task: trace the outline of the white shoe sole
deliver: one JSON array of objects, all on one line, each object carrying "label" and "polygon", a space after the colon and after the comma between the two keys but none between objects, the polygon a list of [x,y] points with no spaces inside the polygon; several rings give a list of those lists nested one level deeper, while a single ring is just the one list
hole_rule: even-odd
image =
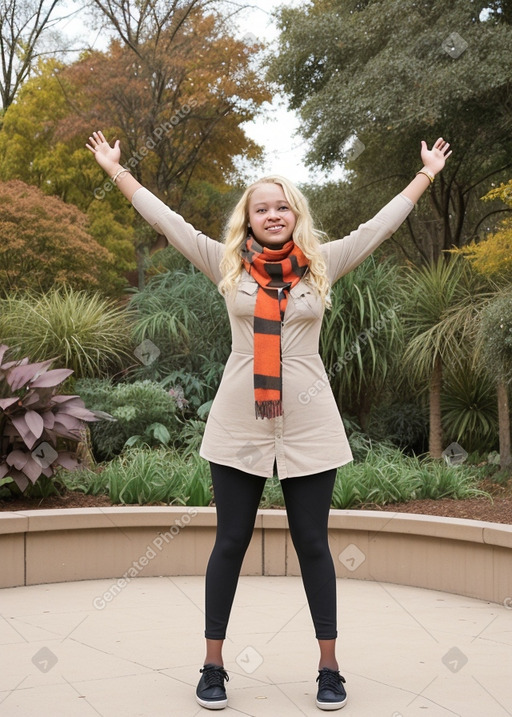
[{"label": "white shoe sole", "polygon": [[337,710],[342,708],[346,705],[347,701],[347,697],[346,696],[343,702],[334,703],[330,703],[320,702],[316,699],[316,706],[320,709],[326,711],[332,711]]},{"label": "white shoe sole", "polygon": [[203,707],[207,709],[214,710],[224,709],[227,705],[228,702],[227,697],[225,700],[212,702],[210,701],[203,700],[196,695],[196,701]]}]

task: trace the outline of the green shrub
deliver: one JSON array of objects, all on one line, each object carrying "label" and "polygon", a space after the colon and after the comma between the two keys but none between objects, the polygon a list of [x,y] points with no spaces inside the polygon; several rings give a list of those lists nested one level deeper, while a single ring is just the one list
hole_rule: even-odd
[{"label": "green shrub", "polygon": [[61,474],[61,480],[71,490],[77,490],[91,494],[108,494],[113,504],[175,504],[199,506],[208,506],[212,498],[209,464],[196,454],[185,458],[173,449],[161,446],[157,448],[138,448],[128,449],[121,455],[98,467],[97,471],[84,470]]},{"label": "green shrub", "polygon": [[416,403],[404,401],[384,404],[375,409],[372,413],[368,430],[377,441],[387,440],[402,449],[420,453],[425,452],[428,446],[428,433],[429,427],[428,414],[424,407]]},{"label": "green shrub", "polygon": [[458,366],[452,370],[445,370],[441,395],[441,405],[443,420],[443,428],[446,446],[455,440],[469,453],[475,451],[490,451],[498,448],[498,422],[496,392],[496,388],[488,374],[483,370],[472,370],[469,365],[462,367]]},{"label": "green shrub", "polygon": [[176,413],[176,401],[167,391],[158,384],[148,380],[126,383],[112,384],[108,379],[82,379],[76,383],[76,391],[90,410],[103,412],[110,415],[114,420],[105,419],[91,425],[91,435],[94,455],[99,460],[107,460],[120,453],[127,442],[134,444],[153,446],[161,444],[171,444],[178,434],[180,425]]},{"label": "green shrub", "polygon": [[[133,329],[134,341],[137,345],[148,338],[159,350],[159,356],[148,365],[138,367],[135,374],[138,378],[148,378],[159,381],[173,372],[185,370],[188,374],[196,375],[203,384],[200,399],[201,403],[213,398],[226,360],[229,354],[231,340],[229,322],[224,301],[214,284],[202,274],[176,271],[159,274],[151,279],[143,291],[134,293],[129,305],[137,314]],[[197,394],[197,386],[192,393]]]},{"label": "green shrub", "polygon": [[438,499],[447,497],[462,499],[488,494],[476,487],[480,477],[477,470],[463,466],[451,466],[444,462],[423,458],[405,456],[400,450],[377,444],[367,455],[364,461],[350,463],[338,469],[334,491],[332,507],[346,509],[359,505],[385,505],[391,503],[426,498]]},{"label": "green shrub", "polygon": [[27,354],[34,361],[53,359],[55,367],[73,369],[74,378],[104,376],[136,361],[130,348],[130,314],[115,301],[103,297],[98,293],[90,293],[65,287],[42,294],[28,293],[16,295],[0,300],[0,334],[3,342],[12,345],[13,358],[21,358]]}]

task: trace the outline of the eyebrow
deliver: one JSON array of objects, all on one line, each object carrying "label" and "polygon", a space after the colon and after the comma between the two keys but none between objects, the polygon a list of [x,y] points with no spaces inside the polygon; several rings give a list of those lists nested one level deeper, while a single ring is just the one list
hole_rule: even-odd
[{"label": "eyebrow", "polygon": [[261,201],[254,204],[253,206],[258,206],[270,204],[274,203],[277,204],[289,204],[289,203],[286,199],[280,200],[273,200],[269,202]]}]

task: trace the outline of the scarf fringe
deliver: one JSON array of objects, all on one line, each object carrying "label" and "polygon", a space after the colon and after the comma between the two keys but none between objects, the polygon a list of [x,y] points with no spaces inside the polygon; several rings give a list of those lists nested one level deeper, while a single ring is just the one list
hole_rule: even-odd
[{"label": "scarf fringe", "polygon": [[271,419],[282,415],[282,404],[281,400],[272,400],[268,401],[263,401],[255,402],[255,412],[256,418],[267,418]]}]

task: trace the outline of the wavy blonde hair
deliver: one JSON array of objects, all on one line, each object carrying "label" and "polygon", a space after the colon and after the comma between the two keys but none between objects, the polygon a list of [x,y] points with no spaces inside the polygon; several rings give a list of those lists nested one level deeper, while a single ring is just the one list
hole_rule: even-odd
[{"label": "wavy blonde hair", "polygon": [[234,289],[239,282],[243,267],[241,251],[247,237],[247,229],[249,222],[249,201],[255,189],[265,183],[281,185],[284,194],[296,219],[293,235],[293,241],[303,252],[309,261],[309,268],[304,279],[318,291],[325,307],[331,307],[329,296],[330,290],[325,260],[320,251],[320,244],[325,240],[325,234],[314,227],[307,199],[293,183],[278,174],[262,178],[248,186],[233,211],[227,224],[224,240],[225,252],[220,264],[220,269],[223,277],[219,285],[220,292],[224,295]]}]

